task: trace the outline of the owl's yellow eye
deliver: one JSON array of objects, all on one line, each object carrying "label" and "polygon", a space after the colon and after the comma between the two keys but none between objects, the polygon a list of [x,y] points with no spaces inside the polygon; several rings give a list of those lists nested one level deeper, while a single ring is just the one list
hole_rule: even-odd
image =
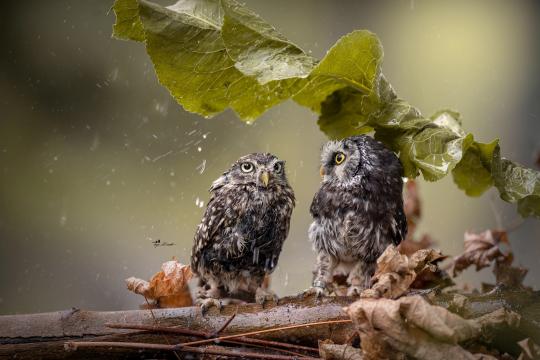
[{"label": "owl's yellow eye", "polygon": [[340,152],[335,155],[335,162],[338,166],[339,165],[345,161],[346,157],[343,153]]}]

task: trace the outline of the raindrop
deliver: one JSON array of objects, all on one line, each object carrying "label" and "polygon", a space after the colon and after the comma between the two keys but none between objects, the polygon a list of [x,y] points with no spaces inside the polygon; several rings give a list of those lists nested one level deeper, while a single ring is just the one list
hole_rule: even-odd
[{"label": "raindrop", "polygon": [[196,206],[199,206],[197,207],[202,208],[204,205],[204,201],[199,199],[199,197],[197,197],[195,201]]},{"label": "raindrop", "polygon": [[197,167],[196,169],[198,170],[199,174],[203,174],[204,170],[205,172],[206,163],[206,159],[204,159],[202,163],[198,166]]}]

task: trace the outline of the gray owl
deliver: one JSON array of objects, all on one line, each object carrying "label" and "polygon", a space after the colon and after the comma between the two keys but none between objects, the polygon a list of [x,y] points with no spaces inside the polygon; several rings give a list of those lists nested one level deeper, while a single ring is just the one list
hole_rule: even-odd
[{"label": "gray owl", "polygon": [[211,196],[201,222],[196,231],[191,258],[192,269],[199,278],[196,303],[200,305],[204,311],[211,306],[221,307],[220,299],[227,298],[232,299],[248,295],[248,299],[253,299],[260,303],[276,298],[274,294],[262,286],[265,276],[273,272],[276,267],[283,244],[288,234],[291,214],[295,203],[294,193],[287,180],[283,161],[268,153],[254,153],[242,157],[238,160],[211,185]]},{"label": "gray owl", "polygon": [[309,229],[309,237],[317,254],[317,262],[313,284],[309,292],[321,295],[333,284],[334,276],[343,275],[347,277],[348,295],[358,295],[363,288],[368,287],[376,266],[376,261],[389,244],[398,244],[405,238],[407,230],[407,222],[404,214],[402,193],[403,181],[403,168],[396,155],[381,143],[368,136],[363,135],[350,137],[340,141],[330,141],[324,145],[321,156],[321,169],[322,183],[313,200],[310,211],[314,220]]}]

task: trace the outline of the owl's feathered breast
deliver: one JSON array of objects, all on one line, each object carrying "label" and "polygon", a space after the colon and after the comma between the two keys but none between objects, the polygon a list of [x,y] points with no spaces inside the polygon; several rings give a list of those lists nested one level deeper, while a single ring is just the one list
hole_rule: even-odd
[{"label": "owl's feathered breast", "polygon": [[217,273],[222,272],[235,272],[264,273],[273,271],[277,263],[282,245],[288,233],[290,217],[294,204],[294,196],[291,188],[287,186],[276,186],[270,189],[261,190],[251,185],[227,185],[212,190],[212,195],[201,223],[197,230],[192,255],[192,266],[195,272],[200,273],[206,271]]},{"label": "owl's feathered breast", "polygon": [[328,182],[323,184],[315,195],[310,208],[314,221],[310,228],[310,237],[317,251],[323,251],[339,258],[347,257],[362,258],[367,261],[374,261],[390,243],[399,244],[405,236],[407,229],[406,221],[403,211],[403,205],[400,191],[386,191],[384,184],[362,183],[358,180],[345,183]]}]

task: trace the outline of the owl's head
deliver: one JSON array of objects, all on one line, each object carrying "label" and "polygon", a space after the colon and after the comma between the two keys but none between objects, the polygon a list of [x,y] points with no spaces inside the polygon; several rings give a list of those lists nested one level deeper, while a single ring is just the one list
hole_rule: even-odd
[{"label": "owl's head", "polygon": [[380,142],[367,135],[347,137],[343,140],[327,142],[322,149],[321,158],[321,168],[320,172],[324,182],[351,183],[392,183],[397,182],[401,185],[403,172],[401,164],[397,156]]},{"label": "owl's head", "polygon": [[281,160],[274,155],[269,153],[253,153],[241,157],[219,178],[212,184],[212,189],[225,184],[246,185],[251,185],[256,186],[260,189],[271,188],[276,185],[288,185],[285,173],[285,162]]}]

